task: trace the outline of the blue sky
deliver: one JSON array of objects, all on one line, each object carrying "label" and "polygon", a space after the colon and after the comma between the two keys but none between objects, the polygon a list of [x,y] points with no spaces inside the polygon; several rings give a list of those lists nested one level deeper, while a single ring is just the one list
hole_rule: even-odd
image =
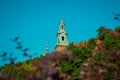
[{"label": "blue sky", "polygon": [[[58,31],[59,23],[61,19],[62,15],[64,17],[64,21],[66,25],[65,27],[68,32],[68,38],[69,42],[73,41],[77,43],[78,42],[85,40],[87,40],[92,37],[96,37],[97,33],[96,30],[101,26],[106,26],[106,27],[114,29],[116,26],[120,25],[120,22],[116,21],[113,19],[114,17],[112,13],[113,12],[119,13],[120,11],[120,0],[0,0],[0,54],[2,54],[5,50],[9,53],[14,52],[14,55],[21,57],[17,60],[20,61],[25,60],[21,54],[21,52],[15,49],[15,44],[10,40],[18,35],[20,38],[21,43],[22,42],[24,46],[30,48],[29,53],[29,54],[38,53],[38,55],[43,54],[45,51],[45,46],[47,41],[48,43],[50,52],[54,51],[54,49],[56,42],[56,32]],[[2,59],[0,59],[0,65],[4,64],[6,62],[2,62]]]}]

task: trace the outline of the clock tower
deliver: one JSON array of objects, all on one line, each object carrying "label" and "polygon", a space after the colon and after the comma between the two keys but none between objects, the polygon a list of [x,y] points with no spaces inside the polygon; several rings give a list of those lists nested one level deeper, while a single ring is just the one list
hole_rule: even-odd
[{"label": "clock tower", "polygon": [[68,40],[67,36],[68,38],[68,34],[66,30],[65,31],[65,27],[64,20],[62,19],[59,25],[59,29],[56,36],[57,37],[57,41],[55,49],[57,51],[62,51],[66,50],[66,48],[68,45]]}]

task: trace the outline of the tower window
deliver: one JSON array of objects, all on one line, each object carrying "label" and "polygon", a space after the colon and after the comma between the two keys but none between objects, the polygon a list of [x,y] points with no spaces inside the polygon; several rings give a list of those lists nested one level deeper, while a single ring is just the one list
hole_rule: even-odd
[{"label": "tower window", "polygon": [[62,41],[64,41],[64,36],[62,36]]},{"label": "tower window", "polygon": [[62,24],[62,28],[63,30],[63,26]]}]

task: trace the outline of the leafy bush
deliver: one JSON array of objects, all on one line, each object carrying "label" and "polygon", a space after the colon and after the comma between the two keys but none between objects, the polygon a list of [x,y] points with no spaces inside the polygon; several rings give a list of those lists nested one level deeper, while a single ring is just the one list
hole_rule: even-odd
[{"label": "leafy bush", "polygon": [[37,69],[38,68],[34,66],[30,63],[28,63],[24,62],[21,66],[21,68],[22,68],[27,71],[36,71]]},{"label": "leafy bush", "polygon": [[120,34],[120,26],[117,26],[115,29],[115,31],[119,32]]},{"label": "leafy bush", "polygon": [[99,65],[103,62],[108,59],[108,55],[105,50],[105,49],[101,50],[100,52],[96,53],[96,55],[92,58],[94,59],[94,63],[97,65]]}]

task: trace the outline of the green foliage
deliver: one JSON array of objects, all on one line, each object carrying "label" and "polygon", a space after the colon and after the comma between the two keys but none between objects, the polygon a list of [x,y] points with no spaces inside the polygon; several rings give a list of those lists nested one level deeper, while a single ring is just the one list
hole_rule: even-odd
[{"label": "green foliage", "polygon": [[106,68],[107,72],[104,76],[104,80],[115,80],[114,75],[115,70],[116,70],[114,66],[107,66]]},{"label": "green foliage", "polygon": [[120,49],[120,39],[116,39],[116,48]]},{"label": "green foliage", "polygon": [[119,32],[120,34],[120,26],[117,26],[115,29],[115,31]]},{"label": "green foliage", "polygon": [[97,30],[98,34],[97,37],[99,38],[97,39],[104,40],[105,39],[105,35],[112,32],[112,30],[104,27],[102,26]]},{"label": "green foliage", "polygon": [[58,65],[62,70],[64,73],[68,74],[72,74],[72,73],[74,70],[73,66],[74,67],[73,65],[74,61],[66,56],[67,55],[63,55],[61,59],[60,61],[59,59],[59,65]]},{"label": "green foliage", "polygon": [[86,58],[90,57],[90,56],[92,53],[90,49],[86,47],[77,47],[72,44],[71,43],[68,47],[68,50],[70,50],[80,59],[84,61]]},{"label": "green foliage", "polygon": [[[111,50],[111,49],[115,52],[113,49],[116,48],[114,49],[119,49],[120,47],[120,39],[115,37],[113,34],[113,31],[110,29],[108,29],[104,27],[100,27],[98,30],[98,40],[99,38],[102,42],[104,46],[105,44],[105,48],[102,49],[102,46],[101,48],[98,52],[97,51],[95,56],[93,56],[93,66],[95,65],[99,66],[103,64],[101,63],[108,61],[108,58],[109,60],[111,56],[112,57],[110,54],[109,50]],[[76,68],[70,72],[72,72],[72,78],[73,76],[75,80],[75,77],[78,77],[79,73],[80,72],[78,71],[83,70],[85,69],[80,69],[81,68],[83,67],[81,66],[84,62],[87,62],[87,60],[90,56],[91,58],[92,51],[96,46],[98,47],[100,46],[97,46],[95,42],[96,38],[92,38],[88,40],[88,42],[87,46],[83,47],[77,47],[72,44],[71,43],[68,47],[68,50],[71,50],[75,55],[77,59],[74,60],[72,64],[67,64],[62,66],[69,66],[67,67],[68,69],[69,70],[73,69],[70,67]],[[104,79],[107,80],[113,80],[114,78],[112,73],[106,73],[104,76]],[[108,72],[110,71],[111,72],[115,70],[113,67],[108,67],[106,68]],[[117,28],[114,30],[119,32],[119,28]],[[72,67],[75,65],[77,65],[77,67]],[[64,68],[61,69],[64,70]],[[79,70],[77,71],[78,68]],[[79,63],[80,65],[78,65]],[[97,73],[96,74],[97,76]]]},{"label": "green foliage", "polygon": [[105,74],[104,76],[104,80],[115,80],[113,75],[112,75],[108,73],[109,74]]},{"label": "green foliage", "polygon": [[64,73],[70,74],[74,71],[73,66],[74,65],[66,64],[65,63],[64,67],[62,67]]},{"label": "green foliage", "polygon": [[28,63],[24,62],[21,66],[21,68],[22,68],[27,71],[34,71],[38,68],[34,66],[30,63]]},{"label": "green foliage", "polygon": [[105,35],[106,34],[102,31],[106,28],[102,26],[97,30],[98,34],[98,38],[101,40],[103,40]]},{"label": "green foliage", "polygon": [[18,68],[14,65],[5,65],[2,69],[1,67],[1,72],[3,76],[6,75],[12,75],[6,78],[8,79],[12,76],[16,77],[20,79],[24,76],[24,73]]},{"label": "green foliage", "polygon": [[96,45],[95,41],[96,39],[97,38],[92,38],[88,40],[88,42],[87,47],[91,49],[93,49]]},{"label": "green foliage", "polygon": [[74,44],[70,43],[68,47],[66,48],[69,50],[73,51],[76,47],[75,48]]},{"label": "green foliage", "polygon": [[104,38],[103,42],[106,46],[106,49],[115,48],[120,48],[120,39],[119,38],[115,38],[112,34],[106,34],[105,36],[105,40]]},{"label": "green foliage", "polygon": [[34,61],[40,61],[41,59],[41,57],[44,57],[42,56],[40,57],[36,57],[35,56]]},{"label": "green foliage", "polygon": [[107,66],[107,68],[106,68],[109,73],[112,72],[112,73],[117,69],[113,66]]},{"label": "green foliage", "polygon": [[92,58],[94,59],[94,63],[97,65],[99,65],[103,62],[108,59],[108,54],[107,54],[105,49],[101,50],[100,52],[96,53],[96,55]]},{"label": "green foliage", "polygon": [[82,65],[84,62],[87,62],[87,60],[92,54],[92,52],[89,48],[85,47],[77,47],[72,44],[70,44],[67,49],[72,51],[73,53],[76,57],[76,59],[70,59],[66,62],[63,62],[64,60],[61,61],[61,63],[59,63],[59,67],[61,68],[63,72],[72,76],[72,79],[78,79],[79,77],[80,71],[83,70]]},{"label": "green foliage", "polygon": [[66,62],[61,61],[63,60],[60,61],[58,66],[63,70],[61,71],[67,74],[72,76],[72,79],[78,78],[80,71],[81,69],[82,71],[82,66],[81,65],[82,61],[70,59]]},{"label": "green foliage", "polygon": [[78,79],[77,80],[79,79],[80,71],[85,69],[81,66],[79,68],[75,68],[75,69],[72,74],[72,79],[74,80]]},{"label": "green foliage", "polygon": [[105,40],[104,38],[103,42],[106,46],[107,48],[116,47],[116,40],[114,36],[109,34],[106,34],[105,36]]},{"label": "green foliage", "polygon": [[92,53],[90,49],[85,47],[80,47],[82,48],[79,48],[77,53],[74,53],[79,57],[77,58],[84,60],[82,61],[86,61],[87,58],[91,56],[91,52]]},{"label": "green foliage", "polygon": [[[113,34],[113,31],[110,29],[108,29],[104,27],[100,27],[98,30],[98,37],[101,41],[102,40],[103,44],[105,44],[106,48],[107,49],[114,48],[112,47],[119,48],[120,48],[120,39],[115,37]],[[115,31],[120,32],[120,26],[119,26],[115,28]]]}]

